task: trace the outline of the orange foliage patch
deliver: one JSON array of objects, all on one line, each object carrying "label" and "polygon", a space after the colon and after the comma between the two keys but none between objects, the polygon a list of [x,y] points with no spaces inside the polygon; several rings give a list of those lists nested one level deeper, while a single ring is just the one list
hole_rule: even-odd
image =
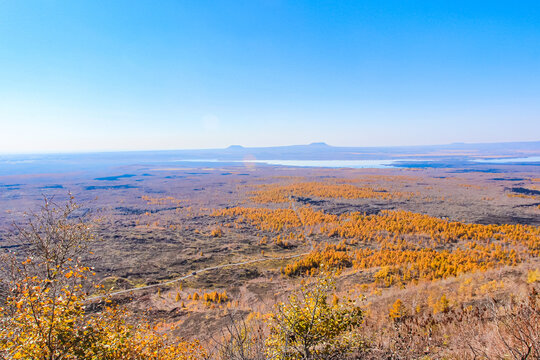
[{"label": "orange foliage patch", "polygon": [[375,275],[375,282],[385,286],[409,282],[415,280],[436,280],[480,270],[486,270],[499,265],[515,265],[521,260],[514,249],[504,249],[500,245],[480,246],[472,246],[465,249],[457,248],[453,250],[445,250],[439,251],[427,248],[413,250],[365,249],[350,250],[342,244],[338,245],[325,244],[302,258],[288,265],[281,270],[284,275],[292,276],[297,275],[316,275],[320,269],[353,267],[357,269],[367,269],[377,267],[382,267]]},{"label": "orange foliage patch", "polygon": [[295,183],[287,185],[275,184],[266,184],[257,186],[257,190],[250,193],[252,202],[261,203],[282,203],[289,202],[291,196],[302,197],[336,198],[351,199],[361,199],[372,198],[388,200],[391,199],[412,196],[408,193],[390,192],[382,188],[378,188],[365,186],[360,187],[350,184],[340,184],[317,182],[304,182],[300,183]]},{"label": "orange foliage patch", "polygon": [[426,240],[428,246],[437,246],[456,243],[460,241],[472,241],[487,244],[496,242],[525,247],[530,255],[536,256],[540,255],[540,227],[520,224],[512,225],[508,224],[500,225],[468,224],[411,212],[384,210],[377,214],[367,215],[363,213],[355,212],[347,213],[339,216],[316,211],[309,207],[299,208],[296,213],[293,209],[276,209],[235,207],[216,211],[212,214],[216,216],[235,217],[237,224],[247,223],[263,231],[281,232],[287,230],[307,230],[311,233],[318,233],[329,237],[336,236],[346,239],[350,239],[349,243],[353,244],[359,241],[396,244],[401,242],[404,247],[410,238],[414,236],[415,243],[413,247],[419,244],[422,239]]}]

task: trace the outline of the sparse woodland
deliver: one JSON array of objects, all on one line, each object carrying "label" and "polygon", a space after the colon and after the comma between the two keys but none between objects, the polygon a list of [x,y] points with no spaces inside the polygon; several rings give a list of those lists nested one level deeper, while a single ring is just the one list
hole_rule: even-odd
[{"label": "sparse woodland", "polygon": [[[31,214],[12,231],[20,250],[3,253],[2,258],[0,325],[0,359],[236,359],[240,360],[291,359],[540,359],[540,227],[531,225],[466,223],[400,209],[379,211],[371,214],[355,211],[331,212],[296,200],[301,198],[391,201],[406,201],[417,196],[414,192],[379,187],[378,182],[407,183],[418,179],[410,176],[379,177],[371,176],[358,181],[351,179],[334,179],[316,182],[296,177],[272,178],[281,182],[250,186],[246,193],[246,203],[235,206],[201,210],[194,215],[190,206],[188,216],[205,216],[213,222],[213,226],[192,232],[218,243],[243,232],[256,233],[259,239],[251,258],[272,263],[266,283],[276,284],[274,296],[269,296],[257,307],[242,300],[241,293],[228,291],[226,284],[219,287],[200,287],[195,281],[154,288],[145,296],[155,303],[167,304],[170,313],[189,314],[214,314],[219,320],[218,335],[182,336],[183,322],[150,319],[109,295],[88,261],[89,245],[95,240],[96,223],[78,215],[78,206],[71,197],[66,203],[54,203],[47,199],[39,211]],[[171,197],[154,198],[146,196],[141,199],[151,206],[184,206],[188,202]],[[206,249],[198,249],[197,261],[206,261]],[[482,188],[462,185],[465,191],[478,191]],[[181,225],[170,224],[168,228],[176,231]],[[92,301],[96,293],[103,296],[100,301]],[[141,218],[153,215],[147,211]]]}]

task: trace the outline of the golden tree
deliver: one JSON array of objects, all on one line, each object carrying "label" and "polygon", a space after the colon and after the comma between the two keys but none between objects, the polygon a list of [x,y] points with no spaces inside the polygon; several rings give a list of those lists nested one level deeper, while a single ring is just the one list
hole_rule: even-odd
[{"label": "golden tree", "polygon": [[[135,326],[127,324],[127,313],[108,305],[101,311],[89,313],[86,287],[89,283],[90,268],[82,265],[81,256],[87,241],[92,239],[91,226],[76,216],[78,208],[71,196],[66,205],[59,206],[47,200],[39,213],[32,214],[26,227],[17,227],[17,237],[26,241],[25,252],[4,257],[3,268],[12,275],[4,283],[5,293],[0,306],[0,359],[23,359],[64,360],[87,359],[159,359],[163,360],[174,359],[194,360],[207,356],[197,342],[179,342],[157,333],[144,321]],[[24,254],[27,259],[19,261]]]},{"label": "golden tree", "polygon": [[406,314],[406,310],[403,305],[403,303],[401,299],[397,299],[392,306],[389,311],[389,318],[394,321],[398,321],[402,319]]},{"label": "golden tree", "polygon": [[289,296],[286,302],[278,304],[269,322],[270,334],[266,342],[268,357],[274,359],[319,359],[346,353],[360,344],[356,341],[351,341],[352,335],[351,331],[360,326],[363,320],[363,310],[351,300],[329,303],[328,297],[335,287],[330,275],[324,274],[313,282],[306,284],[296,293]]}]

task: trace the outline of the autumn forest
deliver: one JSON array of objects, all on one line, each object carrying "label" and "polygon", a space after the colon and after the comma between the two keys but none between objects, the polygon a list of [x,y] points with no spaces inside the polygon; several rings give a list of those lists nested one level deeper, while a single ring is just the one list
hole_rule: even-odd
[{"label": "autumn forest", "polygon": [[537,358],[540,315],[540,261],[539,195],[523,196],[517,189],[528,189],[533,194],[540,186],[540,179],[534,174],[507,168],[505,175],[476,172],[458,173],[450,169],[300,169],[281,167],[256,167],[245,169],[164,170],[131,175],[122,180],[137,186],[114,189],[119,177],[86,179],[35,197],[35,201],[23,207],[15,193],[33,193],[32,186],[16,188],[5,201],[5,222],[3,259],[1,353],[4,358],[97,359],[383,359],[452,358],[478,359]]}]

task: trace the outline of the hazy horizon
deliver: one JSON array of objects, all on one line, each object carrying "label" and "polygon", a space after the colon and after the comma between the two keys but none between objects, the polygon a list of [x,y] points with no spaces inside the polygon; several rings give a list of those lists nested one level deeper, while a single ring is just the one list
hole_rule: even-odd
[{"label": "hazy horizon", "polygon": [[246,150],[260,148],[264,149],[266,148],[270,149],[284,147],[303,147],[320,145],[324,147],[335,148],[344,148],[389,149],[398,148],[433,147],[433,148],[457,145],[461,145],[466,146],[498,144],[521,144],[536,143],[540,144],[540,140],[533,140],[529,141],[485,142],[479,142],[475,143],[469,142],[458,142],[439,144],[424,144],[402,145],[356,146],[339,146],[322,142],[313,142],[306,144],[294,144],[262,146],[246,146],[239,144],[233,144],[223,147],[217,147],[201,148],[197,147],[191,148],[153,149],[133,150],[85,150],[73,151],[67,150],[63,151],[19,152],[0,152],[0,156],[35,155],[76,154],[118,153],[127,152],[127,153],[136,152],[169,152],[182,151],[215,150],[225,150],[233,148],[240,148]]}]

